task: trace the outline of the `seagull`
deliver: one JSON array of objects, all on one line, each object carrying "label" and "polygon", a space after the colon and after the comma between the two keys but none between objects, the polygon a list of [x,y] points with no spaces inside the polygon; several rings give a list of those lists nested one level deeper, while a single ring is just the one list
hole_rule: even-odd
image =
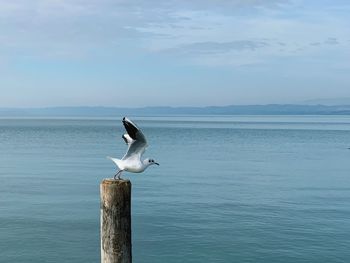
[{"label": "seagull", "polygon": [[120,170],[114,175],[114,179],[121,179],[120,177],[122,172],[126,171],[134,173],[141,173],[147,168],[152,165],[160,165],[152,159],[147,158],[142,161],[141,158],[145,151],[148,145],[145,137],[141,130],[132,121],[125,117],[124,117],[122,121],[125,128],[127,132],[122,137],[128,146],[127,152],[122,159],[113,158],[111,157],[106,157],[113,161]]}]

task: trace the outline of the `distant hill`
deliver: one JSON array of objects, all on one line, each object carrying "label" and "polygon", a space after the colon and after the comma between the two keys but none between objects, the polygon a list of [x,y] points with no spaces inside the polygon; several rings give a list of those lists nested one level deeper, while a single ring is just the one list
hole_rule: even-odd
[{"label": "distant hill", "polygon": [[3,117],[108,117],[128,115],[144,116],[161,115],[350,115],[350,105],[334,105],[330,106],[322,105],[296,105],[288,104],[284,105],[280,104],[271,104],[267,105],[240,105],[220,106],[198,107],[154,107],[132,108],[104,107],[60,107],[38,108],[28,108],[24,109],[14,108],[0,108],[0,116]]}]

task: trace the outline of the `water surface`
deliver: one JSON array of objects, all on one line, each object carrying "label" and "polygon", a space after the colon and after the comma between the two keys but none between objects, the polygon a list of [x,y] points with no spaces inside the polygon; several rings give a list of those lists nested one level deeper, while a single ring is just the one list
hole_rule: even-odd
[{"label": "water surface", "polygon": [[[135,121],[142,127],[151,145],[145,155],[159,161],[161,166],[151,168],[141,175],[123,174],[133,182],[133,255],[135,263],[219,262],[350,262],[350,142],[350,116],[176,116],[172,117],[134,117]],[[116,170],[113,165],[105,156],[122,156],[126,147],[121,138],[123,129],[119,118],[109,119],[3,119],[0,123],[0,262],[32,263],[43,262],[100,262],[99,223],[99,183],[103,178],[112,176]]]}]

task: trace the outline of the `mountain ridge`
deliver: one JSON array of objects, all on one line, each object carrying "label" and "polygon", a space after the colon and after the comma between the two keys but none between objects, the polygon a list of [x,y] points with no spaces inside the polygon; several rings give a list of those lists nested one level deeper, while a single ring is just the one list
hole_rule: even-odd
[{"label": "mountain ridge", "polygon": [[60,107],[25,108],[0,108],[0,116],[3,117],[108,117],[126,115],[150,116],[151,115],[350,115],[350,105],[311,105],[289,104],[268,104],[264,105],[233,105],[223,106],[187,107],[158,106],[142,107],[137,108],[117,107],[94,106]]}]

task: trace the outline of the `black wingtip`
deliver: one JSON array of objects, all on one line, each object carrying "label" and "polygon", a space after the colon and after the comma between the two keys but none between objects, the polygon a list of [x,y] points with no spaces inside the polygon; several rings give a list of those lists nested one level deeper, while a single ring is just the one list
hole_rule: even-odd
[{"label": "black wingtip", "polygon": [[122,123],[123,121],[123,124],[127,132],[132,139],[136,140],[136,133],[138,132],[138,128],[130,121],[124,117]]}]

